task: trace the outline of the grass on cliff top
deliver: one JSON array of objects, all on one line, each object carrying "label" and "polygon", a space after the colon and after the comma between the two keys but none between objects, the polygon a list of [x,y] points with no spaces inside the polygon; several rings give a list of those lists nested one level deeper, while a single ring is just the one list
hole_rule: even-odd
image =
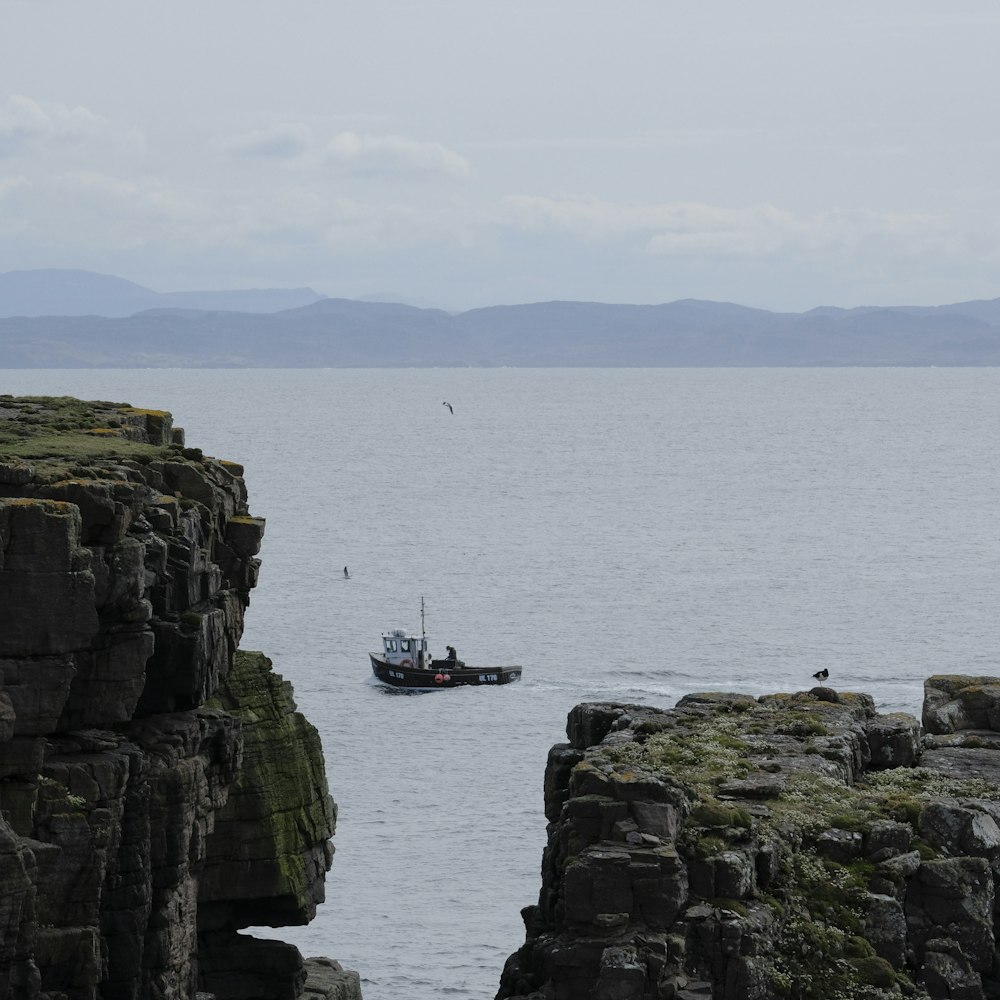
[{"label": "grass on cliff top", "polygon": [[131,441],[115,433],[58,431],[25,438],[7,434],[0,427],[0,458],[18,458],[28,460],[64,459],[70,462],[81,462],[89,459],[130,458],[150,460],[170,454],[171,448]]},{"label": "grass on cliff top", "polygon": [[127,415],[146,411],[137,411],[128,404],[103,401],[85,401],[70,397],[16,397],[0,394],[0,458],[18,458],[28,460],[56,459],[71,464],[96,459],[119,458],[133,458],[141,461],[163,456],[169,449],[128,439]]},{"label": "grass on cliff top", "polygon": [[[759,822],[796,828],[807,836],[832,827],[861,831],[883,817],[913,825],[925,802],[940,796],[1000,800],[1000,788],[981,779],[954,780],[916,766],[867,773],[853,787],[817,768],[787,769],[777,762],[786,754],[819,762],[823,756],[824,737],[840,742],[835,731],[837,709],[824,703],[800,704],[796,707],[763,704],[742,705],[736,714],[727,708],[686,725],[654,732],[644,740],[603,747],[598,753],[620,766],[634,767],[686,784],[708,808],[722,806],[715,796],[722,782],[753,777],[782,776],[787,783],[783,791],[765,799],[772,816]],[[797,749],[769,740],[768,735],[794,734],[799,745]]]}]

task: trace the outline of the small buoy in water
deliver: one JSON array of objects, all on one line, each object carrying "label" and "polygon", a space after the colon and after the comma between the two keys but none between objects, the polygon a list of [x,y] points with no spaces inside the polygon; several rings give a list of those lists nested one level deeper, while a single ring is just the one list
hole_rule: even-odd
[{"label": "small buoy in water", "polygon": [[439,684],[446,680],[445,675],[439,673],[435,675],[435,682]]}]

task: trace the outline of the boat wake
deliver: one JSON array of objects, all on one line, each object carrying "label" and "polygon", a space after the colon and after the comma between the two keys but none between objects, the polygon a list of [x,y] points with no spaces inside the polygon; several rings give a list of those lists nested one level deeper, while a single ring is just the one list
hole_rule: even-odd
[{"label": "boat wake", "polygon": [[429,693],[435,690],[434,688],[400,688],[392,687],[381,682],[373,676],[369,676],[364,679],[363,683],[377,692],[381,694],[392,696],[401,696],[420,695]]},{"label": "boat wake", "polygon": [[626,677],[621,679],[609,678],[604,683],[594,684],[592,678],[590,684],[558,679],[538,679],[522,683],[521,688],[530,690],[571,693],[574,702],[593,701],[604,701],[648,703],[660,706],[672,705],[690,685],[679,684],[659,677],[653,683],[643,683],[635,678]]}]

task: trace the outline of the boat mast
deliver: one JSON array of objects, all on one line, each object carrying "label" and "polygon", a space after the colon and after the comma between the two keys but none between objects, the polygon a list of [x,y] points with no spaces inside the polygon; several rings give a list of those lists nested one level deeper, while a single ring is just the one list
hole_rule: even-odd
[{"label": "boat mast", "polygon": [[426,635],[425,628],[425,615],[424,598],[422,595],[421,600],[421,620],[422,638],[424,641],[425,646]]}]

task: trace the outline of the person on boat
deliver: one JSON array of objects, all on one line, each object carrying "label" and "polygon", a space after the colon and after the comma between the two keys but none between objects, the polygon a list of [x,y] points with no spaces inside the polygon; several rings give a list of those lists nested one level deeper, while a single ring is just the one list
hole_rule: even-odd
[{"label": "person on boat", "polygon": [[457,658],[455,647],[451,646],[446,646],[447,652],[446,663],[449,668],[460,668],[465,667],[465,663]]}]

